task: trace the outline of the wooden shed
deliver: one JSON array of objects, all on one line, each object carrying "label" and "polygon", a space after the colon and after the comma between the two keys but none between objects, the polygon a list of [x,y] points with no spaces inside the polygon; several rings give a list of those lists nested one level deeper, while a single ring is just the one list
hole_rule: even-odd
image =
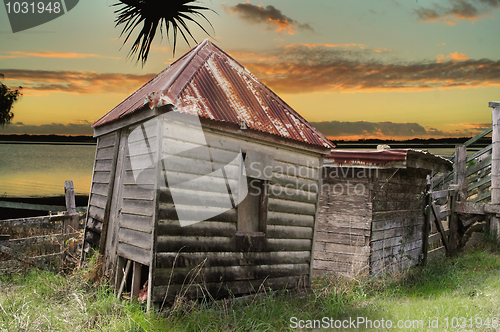
[{"label": "wooden shed", "polygon": [[387,150],[355,151],[334,150],[325,159],[322,171],[322,186],[315,244],[314,273],[320,275],[327,273],[339,273],[347,275],[374,274],[416,264],[422,251],[425,198],[427,187],[427,177],[433,171],[445,172],[452,169],[452,164],[447,160],[424,151],[385,149]]},{"label": "wooden shed", "polygon": [[251,293],[262,285],[276,289],[310,283],[314,226],[317,213],[319,172],[323,158],[334,145],[234,59],[206,39],[156,76],[92,125],[98,140],[84,240],[84,256],[92,247],[104,255],[106,271],[115,285],[121,285],[127,265],[131,266],[125,286],[135,297],[147,281],[148,304],[169,301],[190,283],[192,276],[201,286],[192,287],[186,292],[187,297],[211,296],[215,297]]}]

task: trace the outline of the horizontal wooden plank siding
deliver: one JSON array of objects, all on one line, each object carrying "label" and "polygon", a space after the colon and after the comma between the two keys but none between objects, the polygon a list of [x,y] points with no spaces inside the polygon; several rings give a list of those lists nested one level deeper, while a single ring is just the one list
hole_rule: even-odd
[{"label": "horizontal wooden plank siding", "polygon": [[323,182],[320,195],[314,269],[317,274],[338,273],[353,275],[370,272],[377,273],[403,266],[416,264],[421,251],[424,216],[424,200],[426,188],[426,177],[429,171],[415,168],[371,169],[359,167],[334,167],[327,164],[322,170]]},{"label": "horizontal wooden plank siding", "polygon": [[97,142],[93,174],[89,199],[89,203],[87,216],[83,247],[86,253],[90,248],[89,243],[95,248],[99,248],[101,235],[104,225],[104,220],[106,213],[106,209],[111,198],[108,195],[110,191],[111,178],[114,171],[113,167],[118,147],[118,136],[115,132],[98,138]]},{"label": "horizontal wooden plank siding", "polygon": [[372,273],[376,274],[388,271],[392,271],[407,266],[417,264],[422,247],[426,183],[426,176],[429,171],[409,168],[408,169],[386,170],[381,170],[379,180],[374,183],[373,214],[370,263]]},{"label": "horizontal wooden plank siding", "polygon": [[277,212],[292,213],[306,215],[315,216],[315,205],[310,203],[305,203],[297,201],[277,199],[273,198],[269,198],[269,212]]},{"label": "horizontal wooden plank siding", "polygon": [[151,251],[147,249],[140,248],[123,242],[119,242],[117,248],[117,254],[122,257],[126,258],[145,265],[149,265],[151,260]]},{"label": "horizontal wooden plank siding", "polygon": [[[281,264],[267,265],[251,265],[243,266],[239,265],[233,266],[220,266],[204,267],[201,273],[203,277],[203,281],[209,283],[213,282],[238,281],[243,281],[259,279],[264,279],[270,276],[277,277],[298,276],[308,274],[309,264]],[[155,272],[155,285],[166,285],[169,281],[173,284],[182,284],[190,274],[192,274],[193,267],[185,267],[183,268],[177,267],[172,274],[172,268],[167,268],[163,269],[157,268]]]},{"label": "horizontal wooden plank siding", "polygon": [[155,225],[156,195],[158,186],[157,181],[159,145],[157,121],[153,120],[139,125],[131,129],[124,152],[122,181],[119,185],[119,197],[118,208],[119,214],[116,240],[117,242],[116,253],[120,256],[145,265],[151,265],[153,245],[153,232]]},{"label": "horizontal wooden plank siding", "polygon": [[206,259],[203,266],[234,266],[238,265],[247,266],[257,265],[296,264],[308,264],[310,260],[310,251],[292,251],[270,252],[212,252],[208,253],[196,252],[192,253],[180,251],[182,252],[161,252],[156,255],[157,263],[157,268],[171,268],[175,260],[175,266],[184,267],[196,266],[201,263]]},{"label": "horizontal wooden plank siding", "polygon": [[372,170],[348,167],[342,168],[325,166],[322,170],[323,181],[320,190],[318,217],[318,222],[315,241],[315,251],[313,268],[315,274],[320,275],[331,273],[338,273],[352,276],[367,272],[369,267],[369,241],[372,209],[370,189],[372,185],[372,179],[377,173]]},{"label": "horizontal wooden plank siding", "polygon": [[314,216],[309,215],[289,213],[282,212],[278,212],[268,211],[268,225],[273,225],[294,226],[298,226],[313,227],[314,223]]},{"label": "horizontal wooden plank siding", "polygon": [[[256,291],[263,282],[273,288],[296,287],[299,283],[308,282],[309,277],[315,209],[318,189],[319,156],[265,144],[247,138],[243,139],[217,134],[209,130],[205,132],[202,139],[198,132],[188,125],[168,122],[163,129],[162,156],[164,160],[160,177],[177,184],[170,187],[162,182],[159,188],[159,212],[156,228],[153,301],[165,298],[166,288],[170,283],[168,299],[181,289],[184,282],[192,276],[197,266],[203,266],[199,275],[206,290],[215,297],[231,294],[242,294]],[[237,161],[249,150],[275,157],[272,166],[264,170],[268,173],[266,231],[250,235],[238,231],[238,207],[231,204],[243,199],[239,197],[242,170]],[[180,215],[191,224],[181,228]],[[212,216],[196,223],[204,213]]]},{"label": "horizontal wooden plank siding", "polygon": [[162,302],[169,303],[173,301],[176,295],[182,292],[186,298],[201,298],[210,296],[216,299],[241,294],[255,293],[261,289],[281,289],[285,287],[289,288],[302,287],[309,284],[309,279],[307,275],[300,276],[290,276],[278,278],[269,278],[249,280],[234,281],[221,283],[221,282],[208,283],[204,282],[194,282],[191,284],[186,283],[181,285],[180,284],[168,285],[158,285],[153,288],[152,295],[153,302]]}]

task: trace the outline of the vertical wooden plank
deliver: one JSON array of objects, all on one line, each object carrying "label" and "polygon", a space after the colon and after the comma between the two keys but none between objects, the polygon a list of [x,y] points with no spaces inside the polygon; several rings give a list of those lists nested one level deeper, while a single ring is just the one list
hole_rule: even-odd
[{"label": "vertical wooden plank", "polygon": [[76,212],[76,207],[74,189],[73,181],[69,180],[70,181],[65,181],[64,185],[65,189],[65,200],[67,212],[67,214],[75,214]]},{"label": "vertical wooden plank", "polygon": [[318,218],[320,202],[320,198],[322,194],[323,186],[323,168],[324,156],[319,157],[318,173],[318,177],[317,182],[319,190],[317,191],[316,200],[316,206],[314,218],[313,231],[313,235],[311,247],[310,262],[309,261],[310,266],[309,271],[308,285],[309,289],[312,285],[313,273],[314,257],[314,253],[316,245],[316,235],[318,222]]},{"label": "vertical wooden plank", "polygon": [[267,218],[268,204],[269,182],[268,180],[263,180],[262,187],[262,192],[260,197],[259,212],[259,220],[258,231],[261,232],[266,233],[267,227]]},{"label": "vertical wooden plank", "polygon": [[131,300],[138,297],[141,287],[141,278],[142,264],[141,264],[137,262],[133,262],[132,282],[131,289],[131,293],[130,300]]},{"label": "vertical wooden plank", "polygon": [[124,275],[124,271],[126,260],[126,259],[122,257],[118,257],[118,260],[115,275],[115,280],[114,285],[120,285],[122,281]]},{"label": "vertical wooden plank", "polygon": [[429,241],[430,229],[431,229],[430,224],[431,213],[432,195],[427,191],[426,203],[425,212],[425,216],[423,228],[423,234],[422,253],[420,263],[420,265],[425,265],[427,262],[427,257],[429,245]]},{"label": "vertical wooden plank", "polygon": [[457,186],[457,189],[453,196],[452,216],[450,219],[450,230],[448,242],[449,246],[447,249],[451,256],[455,255],[458,249],[460,236],[459,231],[462,228],[460,224],[461,220],[459,215],[455,211],[456,201],[466,202],[467,198],[467,179],[466,175],[467,171],[466,161],[467,157],[466,145],[458,145],[455,150],[455,182]]},{"label": "vertical wooden plank", "polygon": [[[116,271],[115,266],[117,257],[116,250],[118,239],[119,220],[120,214],[122,179],[124,171],[124,160],[126,156],[127,134],[127,129],[121,129],[119,135],[118,152],[113,181],[114,181],[113,186],[108,187],[109,192],[110,202],[107,231],[105,246],[105,252],[106,270],[113,272]],[[111,280],[113,280],[113,275],[111,275]]]},{"label": "vertical wooden plank", "polygon": [[120,299],[122,293],[127,280],[128,274],[130,270],[131,266],[131,260],[127,260],[127,262],[120,285],[117,295],[117,298]]},{"label": "vertical wooden plank", "polygon": [[449,243],[447,240],[445,231],[440,219],[439,214],[435,205],[434,202],[431,202],[432,213],[434,214],[435,222],[436,226],[438,230],[441,235],[442,241],[447,251],[450,252],[450,248]]},{"label": "vertical wooden plank", "polygon": [[108,189],[106,199],[106,204],[103,221],[103,225],[101,233],[99,249],[100,254],[104,256],[106,249],[106,245],[108,229],[112,198],[113,196],[113,192],[116,175],[116,170],[118,155],[120,144],[120,131],[115,132],[114,143],[115,141],[111,170],[110,181],[108,185]]},{"label": "vertical wooden plank", "polygon": [[[492,151],[491,174],[491,204],[500,204],[500,102],[490,102],[488,107],[492,108],[492,125],[493,129],[492,134]],[[490,220],[490,229],[491,233],[500,236],[500,217],[492,216]]]},{"label": "vertical wooden plank", "polygon": [[155,203],[155,208],[153,216],[153,228],[151,236],[151,260],[149,266],[148,285],[148,289],[146,305],[146,311],[149,311],[151,309],[153,289],[154,285],[154,272],[156,268],[156,249],[157,235],[156,228],[157,230],[159,212],[160,206],[160,188],[163,183],[167,186],[166,180],[163,176],[162,167],[160,162],[159,162],[162,158],[162,145],[164,137],[164,121],[160,120],[157,123],[157,144],[158,148],[157,151],[156,176],[156,182],[155,187],[156,191],[154,205]]},{"label": "vertical wooden plank", "polygon": [[455,150],[455,181],[456,187],[454,191],[450,191],[450,203],[451,213],[449,227],[448,245],[447,249],[449,256],[454,256],[458,250],[459,240],[459,217],[456,211],[456,201],[465,201],[467,198],[467,190],[466,167],[466,145],[458,145]]},{"label": "vertical wooden plank", "polygon": [[151,264],[149,267],[148,282],[148,286],[146,310],[147,312],[150,310],[152,302],[151,300],[153,284],[153,263],[155,263],[155,259],[154,248],[153,249],[153,259]]},{"label": "vertical wooden plank", "polygon": [[449,229],[448,244],[447,253],[451,256],[455,254],[457,250],[458,246],[458,215],[456,211],[456,199],[457,197],[456,192],[457,188],[455,187],[450,188],[450,192],[449,201],[451,213],[449,221]]},{"label": "vertical wooden plank", "polygon": [[467,179],[466,174],[467,170],[466,161],[467,157],[466,154],[467,150],[465,145],[460,145],[456,147],[455,154],[455,178],[456,182],[455,182],[458,186],[457,197],[456,197],[458,201],[465,201],[467,198]]},{"label": "vertical wooden plank", "polygon": [[79,216],[76,212],[72,214],[65,217],[62,222],[62,233],[64,234],[62,244],[61,243],[62,248],[61,248],[64,252],[63,259],[63,263],[66,255],[66,251],[70,253],[76,253],[77,246],[76,243],[69,243],[68,240],[73,237],[75,237],[75,233],[77,233],[79,228]]},{"label": "vertical wooden plank", "polygon": [[87,233],[87,228],[86,226],[89,218],[88,214],[90,207],[90,200],[92,193],[93,182],[94,182],[95,171],[97,159],[96,160],[100,138],[97,138],[96,149],[94,156],[94,161],[92,175],[92,179],[88,198],[89,196],[87,207],[87,216],[84,222],[85,227],[84,228],[83,243],[81,253],[80,262],[80,266],[82,266],[86,256],[86,250],[87,246],[90,247],[90,246],[85,240]]}]

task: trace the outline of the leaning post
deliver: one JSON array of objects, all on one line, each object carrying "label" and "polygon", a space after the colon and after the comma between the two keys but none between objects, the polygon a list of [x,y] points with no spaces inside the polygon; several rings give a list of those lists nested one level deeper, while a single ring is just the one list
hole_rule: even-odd
[{"label": "leaning post", "polygon": [[[491,174],[491,204],[500,204],[500,102],[489,102],[489,107],[492,108],[492,124],[493,128],[492,133],[492,151]],[[495,215],[490,219],[490,229],[491,233],[500,236],[500,218]]]},{"label": "leaning post", "polygon": [[79,216],[76,211],[76,206],[74,188],[73,181],[69,180],[64,183],[65,190],[66,212],[67,217],[64,219],[62,227],[63,233],[65,234],[64,239],[64,247],[68,249],[69,252],[74,253],[76,252],[76,245],[67,243],[70,238],[74,237],[78,231],[79,227]]},{"label": "leaning post", "polygon": [[65,181],[64,185],[65,187],[65,199],[67,211],[67,214],[75,214],[76,212],[75,196],[74,191],[73,181],[69,180],[70,181]]},{"label": "leaning post", "polygon": [[450,257],[456,254],[459,245],[460,237],[459,231],[461,227],[460,226],[461,221],[456,211],[456,205],[457,201],[465,202],[467,198],[467,181],[466,174],[467,170],[466,165],[466,145],[458,145],[455,150],[455,177],[456,191],[450,193],[450,204],[451,214],[449,226],[449,234],[448,238],[449,248],[448,248]]}]

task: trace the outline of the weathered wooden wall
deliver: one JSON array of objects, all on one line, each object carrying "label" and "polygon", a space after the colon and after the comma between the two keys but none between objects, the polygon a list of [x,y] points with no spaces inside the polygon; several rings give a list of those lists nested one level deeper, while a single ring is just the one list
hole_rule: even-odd
[{"label": "weathered wooden wall", "polygon": [[421,251],[426,183],[426,176],[429,171],[414,168],[404,169],[400,168],[384,169],[353,167],[336,167],[325,165],[322,172],[323,181],[318,216],[314,265],[314,274],[337,273],[352,275],[369,272],[374,274],[391,269],[396,269],[403,265],[416,264]]},{"label": "weathered wooden wall", "polygon": [[[107,256],[115,264],[115,254],[127,259],[150,266],[152,254],[154,220],[156,213],[156,174],[158,155],[158,124],[156,120],[151,120],[128,129],[122,135],[117,163],[116,183],[114,187],[113,198],[110,209],[110,220],[106,246]],[[114,271],[114,264],[110,268]]]},{"label": "weathered wooden wall", "polygon": [[[175,191],[176,197],[186,197],[183,204],[174,204],[171,191],[164,181],[160,187],[159,214],[156,227],[154,285],[152,296],[153,301],[161,303],[164,299],[171,300],[196,275],[195,267],[200,264],[204,266],[196,279],[203,287],[192,287],[186,295],[197,297],[208,291],[214,297],[256,291],[262,285],[273,288],[294,287],[301,283],[308,285],[316,208],[319,156],[239,137],[219,134],[206,129],[204,135],[210,147],[210,154],[219,156],[220,160],[233,160],[238,152],[230,147],[240,147],[243,151],[252,150],[275,156],[269,185],[267,221],[265,237],[237,236],[238,212],[236,208],[226,209],[223,202],[228,193],[226,186],[216,186],[224,182],[224,178],[213,174],[203,177],[198,174],[208,174],[211,168],[210,157],[201,150],[185,151],[202,147],[199,137],[184,125],[168,123],[164,129],[162,158],[168,158],[168,172],[176,172],[178,179],[194,180],[187,189]],[[188,211],[194,216],[206,209],[222,212],[213,218],[184,227],[180,226],[176,211]],[[240,171],[238,166],[226,165],[225,170],[228,186],[236,189]],[[169,136],[178,131],[184,133],[180,141],[178,135]],[[165,180],[165,172],[161,171],[160,178]],[[218,193],[214,188],[223,188]]]},{"label": "weathered wooden wall", "polygon": [[426,177],[431,171],[411,168],[401,169],[386,169],[380,170],[379,175],[373,186],[373,219],[372,223],[370,264],[372,273],[377,273],[385,271],[396,270],[403,266],[414,265],[418,262],[418,258],[422,248],[422,237],[424,218],[426,183]]},{"label": "weathered wooden wall", "polygon": [[372,207],[371,198],[372,178],[375,174],[376,170],[346,167],[344,168],[324,166],[322,170],[322,190],[320,196],[314,260],[314,274],[321,275],[328,273],[340,273],[350,275],[354,275],[368,271],[369,267],[370,243],[370,232],[372,220]]},{"label": "weathered wooden wall", "polygon": [[106,216],[106,207],[108,206],[111,195],[113,184],[115,162],[118,145],[118,131],[110,134],[99,137],[97,143],[93,174],[89,198],[88,213],[85,230],[83,252],[88,253],[91,247],[97,249],[100,247],[101,235]]}]

